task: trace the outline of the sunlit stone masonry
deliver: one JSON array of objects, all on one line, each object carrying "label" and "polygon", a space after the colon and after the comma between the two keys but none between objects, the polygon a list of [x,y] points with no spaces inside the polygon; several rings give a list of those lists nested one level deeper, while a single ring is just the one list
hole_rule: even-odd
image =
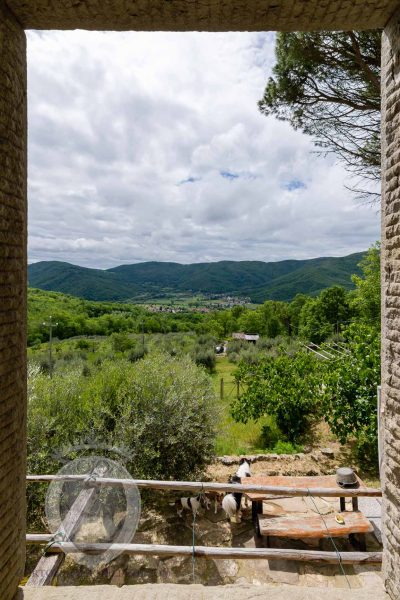
[{"label": "sunlit stone masonry", "polygon": [[383,37],[383,180],[384,188],[382,213],[383,261],[383,367],[384,444],[383,481],[385,513],[384,518],[384,570],[386,587],[392,598],[400,598],[400,303],[400,55],[400,0],[0,0],[0,262],[1,266],[0,297],[0,600],[12,600],[24,569],[25,494],[26,326],[26,58],[25,29],[50,29],[202,31],[332,30],[386,28]]},{"label": "sunlit stone masonry", "polygon": [[26,380],[25,358],[26,354],[25,324],[26,318],[26,133],[26,47],[24,30],[9,10],[0,2],[0,49],[1,53],[0,68],[0,598],[11,598],[23,573],[25,554],[25,444]]},{"label": "sunlit stone masonry", "polygon": [[394,597],[400,597],[400,397],[400,188],[399,184],[400,166],[400,8],[389,22],[383,34],[382,59],[382,160],[383,167],[382,188],[382,239],[383,243],[382,260],[383,317],[382,338],[382,379],[384,418],[383,500],[385,513],[384,524],[384,572],[386,588]]}]

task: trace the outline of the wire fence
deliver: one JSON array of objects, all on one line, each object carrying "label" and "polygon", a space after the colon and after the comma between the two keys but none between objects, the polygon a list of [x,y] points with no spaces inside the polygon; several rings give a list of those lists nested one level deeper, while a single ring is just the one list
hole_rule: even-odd
[{"label": "wire fence", "polygon": [[222,377],[220,380],[220,400],[239,398],[240,396],[240,382],[236,380],[229,380]]}]

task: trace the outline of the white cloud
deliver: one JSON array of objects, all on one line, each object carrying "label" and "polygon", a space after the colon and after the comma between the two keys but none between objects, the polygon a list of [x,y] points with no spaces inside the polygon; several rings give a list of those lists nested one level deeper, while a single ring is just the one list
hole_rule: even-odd
[{"label": "white cloud", "polygon": [[30,32],[28,37],[29,85],[29,260],[65,260],[87,266],[105,267],[146,260],[193,262],[212,260],[274,260],[344,254],[365,249],[380,235],[377,208],[357,205],[345,185],[347,175],[331,158],[316,157],[310,139],[281,122],[262,116],[256,108],[274,61],[274,38],[273,34],[237,33],[216,34],[194,33],[100,33],[78,32]]}]

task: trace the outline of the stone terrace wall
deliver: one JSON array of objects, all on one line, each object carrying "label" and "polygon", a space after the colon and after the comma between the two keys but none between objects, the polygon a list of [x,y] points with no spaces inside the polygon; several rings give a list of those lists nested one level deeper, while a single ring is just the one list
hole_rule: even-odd
[{"label": "stone terrace wall", "polygon": [[23,571],[25,556],[25,473],[26,349],[25,328],[26,316],[26,45],[24,32],[15,19],[0,0],[0,596],[1,600],[8,600],[12,598]]},{"label": "stone terrace wall", "polygon": [[400,8],[386,28],[383,36],[382,69],[382,155],[383,177],[382,218],[382,310],[383,314],[382,329],[383,350],[382,383],[384,417],[384,457],[382,474],[383,496],[385,516],[384,521],[384,574],[386,587],[393,598],[399,598],[400,582]]},{"label": "stone terrace wall", "polygon": [[288,31],[330,29],[365,29],[383,27],[398,5],[398,0],[73,0],[7,0],[7,4],[25,28],[50,29],[69,29],[162,30],[247,31],[277,30]]}]

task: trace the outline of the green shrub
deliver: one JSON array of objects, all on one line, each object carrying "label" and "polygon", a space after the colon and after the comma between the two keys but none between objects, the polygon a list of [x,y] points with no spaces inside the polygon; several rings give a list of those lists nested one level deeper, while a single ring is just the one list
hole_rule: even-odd
[{"label": "green shrub", "polygon": [[266,449],[270,449],[274,447],[279,440],[282,438],[282,434],[274,421],[270,418],[270,422],[263,425],[261,429],[261,436],[260,438],[261,446]]},{"label": "green shrub", "polygon": [[152,354],[134,364],[120,386],[118,400],[123,409],[116,428],[116,437],[131,449],[133,458],[130,468],[135,475],[143,477],[189,479],[199,475],[214,454],[215,428],[218,421],[215,408],[215,395],[210,377],[192,363],[188,357],[179,359],[163,354]]},{"label": "green shrub", "polygon": [[127,334],[121,333],[113,333],[110,337],[111,346],[114,352],[124,352],[131,349],[135,346],[135,342]]},{"label": "green shrub", "polygon": [[255,345],[251,344],[246,348],[241,351],[240,356],[240,360],[244,363],[250,365],[256,365],[260,361],[262,356],[259,350]]},{"label": "green shrub", "polygon": [[240,354],[239,354],[236,352],[230,352],[229,357],[229,361],[234,364],[237,364],[240,360]]},{"label": "green shrub", "polygon": [[216,364],[216,359],[214,350],[203,346],[199,346],[194,349],[193,355],[193,359],[196,365],[205,367],[210,373],[214,372]]},{"label": "green shrub", "polygon": [[88,365],[86,364],[84,364],[82,370],[82,374],[85,378],[86,377],[90,376],[91,372],[91,371]]},{"label": "green shrub", "polygon": [[267,423],[262,426],[260,439],[262,447],[275,454],[295,454],[293,453],[303,452],[303,446],[289,441],[285,437],[277,425],[274,419],[270,417]]},{"label": "green shrub", "polygon": [[202,334],[197,337],[197,345],[200,346],[205,346],[209,348],[214,348],[217,343],[217,338],[209,334]]},{"label": "green shrub", "polygon": [[264,356],[266,352],[260,352],[260,347],[251,343],[245,341],[239,340],[234,340],[228,344],[227,355],[230,362],[235,363],[242,361],[247,364],[257,364],[263,354]]},{"label": "green shrub", "polygon": [[135,348],[129,352],[128,356],[128,360],[133,363],[143,358],[148,352],[147,348],[141,345]]},{"label": "green shrub", "polygon": [[257,342],[257,347],[261,350],[267,351],[276,346],[277,345],[277,341],[279,338],[280,341],[281,337],[281,336],[276,337],[278,338],[261,337],[260,338]]},{"label": "green shrub", "polygon": [[231,359],[231,355],[239,355],[243,349],[247,348],[247,342],[240,340],[232,340],[234,341],[229,341],[227,349],[227,355],[229,359],[230,361]]},{"label": "green shrub", "polygon": [[50,366],[50,362],[48,358],[47,358],[40,361],[40,367],[41,371],[45,374],[49,374],[51,369]]},{"label": "green shrub", "polygon": [[90,344],[88,340],[84,339],[80,339],[76,341],[76,348],[82,350],[88,349],[90,348]]},{"label": "green shrub", "polygon": [[272,450],[274,454],[293,454],[303,452],[304,448],[300,445],[294,444],[288,441],[279,440],[274,446]]},{"label": "green shrub", "polygon": [[[188,358],[177,359],[165,354],[151,354],[133,364],[124,359],[105,360],[98,369],[94,366],[83,373],[81,364],[55,373],[52,379],[41,371],[40,366],[32,365],[29,372],[28,433],[28,473],[55,473],[60,467],[56,454],[90,437],[105,445],[128,448],[130,456],[126,466],[134,478],[192,479],[198,476],[213,457],[217,419],[215,396],[209,376]],[[33,521],[43,508],[44,490],[39,486],[28,486],[28,504],[29,518]]]}]

